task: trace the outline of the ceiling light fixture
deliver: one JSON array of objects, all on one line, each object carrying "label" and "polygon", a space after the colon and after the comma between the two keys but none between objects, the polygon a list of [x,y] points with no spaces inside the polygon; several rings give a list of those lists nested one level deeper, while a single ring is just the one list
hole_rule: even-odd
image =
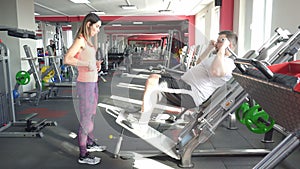
[{"label": "ceiling light fixture", "polygon": [[70,0],[71,2],[76,3],[90,3],[90,1],[88,0]]},{"label": "ceiling light fixture", "polygon": [[173,11],[169,9],[172,1],[169,1],[166,9],[160,10],[157,12],[164,14],[168,14],[173,13]]},{"label": "ceiling light fixture", "polygon": [[138,8],[134,5],[121,5],[121,8],[125,10],[129,10],[136,9]]},{"label": "ceiling light fixture", "polygon": [[171,10],[160,10],[157,12],[164,14],[169,14],[174,12]]},{"label": "ceiling light fixture", "polygon": [[35,16],[40,15],[39,13],[34,12],[34,14]]},{"label": "ceiling light fixture", "polygon": [[105,12],[101,11],[93,11],[95,12],[90,12],[95,14],[98,15],[105,15]]},{"label": "ceiling light fixture", "polygon": [[133,24],[138,25],[140,25],[144,23],[140,21],[136,21],[134,22],[133,23]]},{"label": "ceiling light fixture", "polygon": [[121,24],[112,24],[113,27],[117,27],[122,26]]},{"label": "ceiling light fixture", "polygon": [[120,5],[121,8],[125,10],[129,10],[136,9],[138,8],[134,5],[130,5],[132,4],[128,1],[130,0],[125,0],[127,4],[128,5]]}]

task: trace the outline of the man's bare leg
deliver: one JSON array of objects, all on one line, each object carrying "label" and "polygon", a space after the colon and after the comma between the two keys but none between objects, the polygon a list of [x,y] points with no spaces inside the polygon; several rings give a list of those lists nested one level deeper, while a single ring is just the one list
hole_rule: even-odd
[{"label": "man's bare leg", "polygon": [[154,107],[157,101],[157,93],[158,95],[157,87],[158,89],[160,75],[156,74],[151,74],[153,75],[150,75],[146,82],[145,87],[142,104],[141,111],[141,116],[139,120],[139,124],[148,124],[149,120],[151,119],[151,115],[154,109]]},{"label": "man's bare leg", "polygon": [[151,74],[147,80],[145,85],[145,89],[144,91],[142,104],[141,108],[141,112],[147,112],[150,108],[151,110],[151,104],[150,106],[147,100],[145,103],[146,98],[147,98],[151,97],[149,96],[153,91],[154,89],[158,87],[159,82],[159,78],[162,76],[158,74]]}]

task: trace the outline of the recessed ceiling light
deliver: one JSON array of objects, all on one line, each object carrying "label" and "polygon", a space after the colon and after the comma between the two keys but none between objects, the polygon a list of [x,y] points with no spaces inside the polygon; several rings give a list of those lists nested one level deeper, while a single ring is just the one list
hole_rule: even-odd
[{"label": "recessed ceiling light", "polygon": [[91,12],[97,15],[105,15],[105,12],[101,11],[93,11],[95,12]]},{"label": "recessed ceiling light", "polygon": [[116,27],[121,26],[123,25],[119,24],[112,24],[112,26]]},{"label": "recessed ceiling light", "polygon": [[34,13],[35,16],[40,15],[39,13]]},{"label": "recessed ceiling light", "polygon": [[134,5],[121,5],[121,8],[127,10],[132,9],[136,9],[138,8]]},{"label": "recessed ceiling light", "polygon": [[88,0],[70,0],[71,2],[76,3],[90,3],[90,1]]},{"label": "recessed ceiling light", "polygon": [[138,25],[140,24],[142,24],[144,23],[140,21],[136,21],[132,23]]}]

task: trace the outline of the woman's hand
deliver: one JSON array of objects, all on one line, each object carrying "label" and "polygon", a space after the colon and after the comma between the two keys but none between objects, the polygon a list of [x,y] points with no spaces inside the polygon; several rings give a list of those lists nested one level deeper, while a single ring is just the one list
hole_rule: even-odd
[{"label": "woman's hand", "polygon": [[99,61],[96,61],[97,71],[100,71],[101,69],[101,65],[103,61],[103,60]]}]

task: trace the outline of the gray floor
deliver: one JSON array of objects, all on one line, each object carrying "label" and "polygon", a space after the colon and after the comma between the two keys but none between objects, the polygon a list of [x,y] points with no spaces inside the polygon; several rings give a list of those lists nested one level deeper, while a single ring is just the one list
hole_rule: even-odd
[{"label": "gray floor", "polygon": [[[35,106],[31,103],[24,103],[20,106],[16,106],[17,117],[20,119],[30,113],[34,112],[39,114],[38,118],[46,118],[51,121],[56,121],[59,126],[53,127],[47,127],[42,130],[44,136],[41,138],[27,138],[23,137],[13,138],[0,138],[1,168],[6,169],[53,169],[57,168],[62,169],[77,169],[92,168],[115,169],[139,168],[143,169],[154,168],[178,168],[179,161],[178,161],[159,152],[153,147],[141,139],[136,137],[127,131],[124,132],[124,136],[121,148],[121,154],[135,153],[135,159],[112,158],[121,129],[115,122],[113,118],[100,108],[97,116],[95,120],[95,135],[99,143],[107,146],[107,151],[94,153],[96,155],[102,158],[101,164],[94,166],[79,164],[77,162],[78,153],[77,140],[67,136],[72,132],[76,133],[78,126],[78,122],[74,107],[73,100],[51,99],[41,101],[39,105]],[[225,120],[216,130],[214,135],[205,143],[200,145],[196,151],[215,150],[246,149],[272,149],[285,137],[276,131],[273,136],[274,143],[261,143],[262,135],[251,133],[244,125],[237,123],[238,130],[229,130],[227,127],[228,121]],[[237,156],[231,155],[221,156],[203,155],[192,156],[195,169],[246,169],[251,168],[261,160],[264,156],[244,155]],[[109,100],[110,95],[117,94],[135,99],[141,99],[143,90],[133,90],[114,88],[115,84],[122,82],[138,84],[142,84],[146,81],[143,79],[126,79],[112,73],[105,77],[107,82],[99,81],[100,91],[100,103]],[[298,148],[277,166],[276,169],[298,169],[300,165],[300,149]],[[25,127],[10,127],[9,131],[23,131]],[[141,152],[153,152],[146,157],[141,156]]]}]

